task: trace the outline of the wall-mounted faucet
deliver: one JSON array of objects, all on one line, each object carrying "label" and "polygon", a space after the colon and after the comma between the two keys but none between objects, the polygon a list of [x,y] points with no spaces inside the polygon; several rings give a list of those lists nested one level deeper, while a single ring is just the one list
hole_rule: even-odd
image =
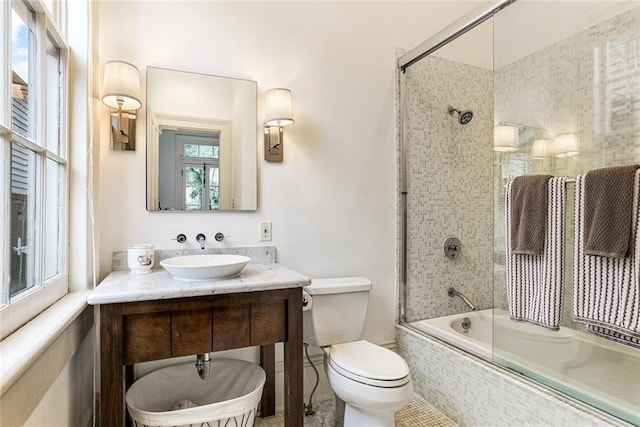
[{"label": "wall-mounted faucet", "polygon": [[474,311],[476,310],[476,306],[471,303],[467,297],[460,292],[456,290],[452,287],[449,287],[447,293],[449,297],[454,297],[456,297],[454,296],[460,297],[471,310]]},{"label": "wall-mounted faucet", "polygon": [[202,250],[206,249],[205,248],[205,243],[206,237],[204,234],[200,233],[196,236],[197,243],[198,242],[200,245]]}]

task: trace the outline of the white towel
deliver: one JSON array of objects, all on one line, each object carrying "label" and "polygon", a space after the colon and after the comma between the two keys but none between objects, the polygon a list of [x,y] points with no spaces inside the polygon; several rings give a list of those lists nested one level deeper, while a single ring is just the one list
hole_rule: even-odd
[{"label": "white towel", "polygon": [[584,185],[585,175],[580,175],[576,178],[575,195],[573,297],[573,317],[575,321],[585,323],[588,331],[612,340],[640,348],[640,250],[640,233],[638,233],[640,222],[639,208],[640,170],[635,174],[633,198],[632,246],[626,258],[616,258],[584,254]]},{"label": "white towel", "polygon": [[[511,246],[508,241],[506,245],[507,281],[510,319],[524,321],[551,329],[558,329],[560,324],[563,300],[564,268],[563,260],[564,254],[565,177],[554,177],[549,180],[548,191],[548,208],[546,237],[544,251],[540,254],[515,254],[511,252]],[[511,235],[511,188],[512,182],[507,184],[505,199],[506,203],[506,234],[508,240]]]}]

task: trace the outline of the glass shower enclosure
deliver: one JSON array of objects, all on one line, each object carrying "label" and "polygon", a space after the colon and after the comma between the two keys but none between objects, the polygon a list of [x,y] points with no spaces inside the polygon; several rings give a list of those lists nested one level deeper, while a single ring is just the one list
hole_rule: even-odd
[{"label": "glass shower enclosure", "polygon": [[[466,29],[453,37],[436,36],[399,58],[400,157],[399,219],[400,227],[400,319],[405,324],[470,351],[483,358],[630,423],[640,425],[640,348],[590,334],[582,323],[574,321],[573,290],[575,177],[594,169],[640,163],[640,7],[637,2],[502,1],[474,12],[443,32],[455,33],[455,26]],[[509,318],[510,301],[507,273],[505,194],[508,183],[518,176],[541,174],[564,177],[562,236],[558,236],[561,277],[553,302],[561,317],[558,331]],[[461,317],[470,321],[470,327],[446,332],[421,327],[430,321],[471,312],[471,305],[491,317],[489,334],[474,336],[474,331],[483,321],[481,315]],[[634,271],[636,298],[640,306],[640,271]],[[444,243],[451,237],[459,239],[459,246]],[[476,339],[482,342],[467,346],[464,342]],[[445,256],[455,248],[455,257]],[[486,14],[480,22],[470,23]]]}]

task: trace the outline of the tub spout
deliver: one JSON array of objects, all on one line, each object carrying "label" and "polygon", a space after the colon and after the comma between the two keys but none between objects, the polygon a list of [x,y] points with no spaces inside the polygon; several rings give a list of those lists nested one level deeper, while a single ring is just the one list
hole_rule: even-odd
[{"label": "tub spout", "polygon": [[476,311],[476,306],[472,304],[468,298],[463,294],[452,287],[450,287],[447,293],[449,297],[454,297],[456,296],[461,298],[464,302],[472,311]]},{"label": "tub spout", "polygon": [[197,354],[197,358],[195,366],[199,376],[203,380],[207,379],[210,373],[210,353],[205,353],[203,354]]}]

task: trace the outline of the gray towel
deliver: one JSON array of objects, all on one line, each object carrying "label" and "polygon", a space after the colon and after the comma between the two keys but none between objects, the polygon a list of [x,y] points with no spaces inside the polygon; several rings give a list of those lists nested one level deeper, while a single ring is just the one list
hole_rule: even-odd
[{"label": "gray towel", "polygon": [[629,252],[631,233],[633,192],[635,171],[640,167],[639,165],[624,166],[599,169],[588,172],[585,177],[585,199],[584,254],[591,255],[622,258],[627,256]]},{"label": "gray towel", "polygon": [[511,253],[516,254],[522,254],[533,255],[542,253],[544,249],[546,232],[548,203],[548,183],[552,175],[532,175],[516,177],[511,186],[511,209],[510,216],[511,228],[510,233]]},{"label": "gray towel", "polygon": [[634,178],[633,187],[631,238],[628,257],[617,258],[586,255],[584,246],[585,224],[585,175],[577,175],[575,189],[573,279],[573,320],[586,324],[586,330],[601,336],[640,349],[640,285],[640,232],[640,170],[636,170]]},{"label": "gray towel", "polygon": [[511,209],[513,208],[511,198],[513,182],[508,183],[505,196],[506,220],[506,253],[507,287],[510,319],[524,321],[555,330],[559,328],[562,316],[564,277],[564,223],[565,219],[566,191],[565,186],[566,178],[562,177],[550,178],[548,185],[548,208],[546,231],[546,241],[543,252],[539,254],[513,254],[508,241],[511,229]]}]

